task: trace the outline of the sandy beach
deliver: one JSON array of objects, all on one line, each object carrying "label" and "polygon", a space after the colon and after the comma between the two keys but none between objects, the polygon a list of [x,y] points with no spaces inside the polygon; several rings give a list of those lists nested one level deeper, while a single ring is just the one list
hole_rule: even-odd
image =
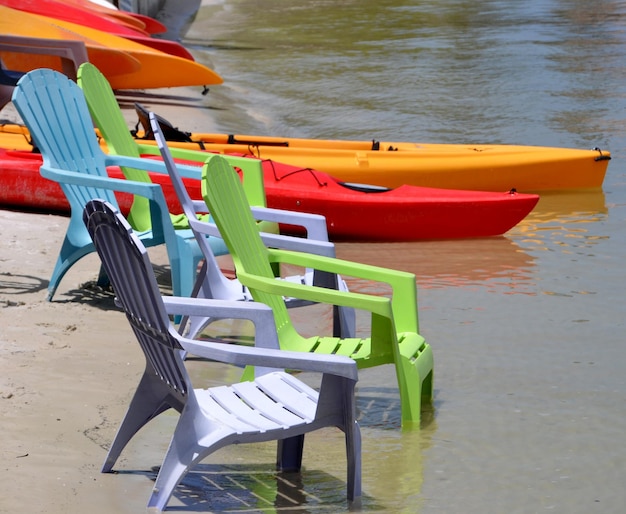
[{"label": "sandy beach", "polygon": [[[3,436],[0,443],[3,491],[0,497],[0,512],[139,512],[147,499],[145,495],[130,496],[125,486],[119,487],[113,484],[118,476],[99,474],[106,446],[115,432],[142,367],[142,357],[132,341],[123,315],[113,306],[112,295],[80,286],[94,278],[98,268],[97,256],[88,256],[70,271],[54,302],[46,302],[46,288],[68,220],[59,216],[20,213],[2,210],[0,216],[3,240],[0,292],[0,315],[2,322],[0,353],[0,395]],[[128,486],[134,479],[124,480]]]},{"label": "sandy beach", "polygon": [[[5,243],[1,251],[0,290],[0,402],[2,414],[0,448],[2,493],[0,497],[0,513],[142,513],[178,416],[171,410],[150,423],[131,442],[116,464],[116,473],[100,474],[100,467],[143,370],[143,357],[123,314],[114,306],[114,294],[95,285],[99,263],[96,253],[86,256],[67,273],[52,302],[45,301],[47,285],[67,223],[67,217],[0,210],[0,225]],[[341,433],[335,429],[324,429],[308,436],[305,451],[305,470],[302,475],[278,476],[274,471],[275,444],[271,443],[224,448],[204,461],[183,483],[169,503],[168,511],[259,512],[280,510],[280,506],[314,505],[317,512],[336,512],[345,510],[345,460]],[[404,437],[399,430],[399,407],[396,393],[376,411],[379,395],[372,393],[359,401],[388,427],[382,445],[396,444]],[[238,370],[194,360],[188,362],[192,377],[202,386],[238,380]],[[160,285],[167,294],[170,284],[165,251],[163,247],[149,250]],[[375,478],[382,462],[375,452],[364,456],[364,472]],[[316,327],[324,323],[324,312],[318,312],[308,321]],[[394,369],[389,367],[378,380],[394,382]],[[417,452],[413,464],[421,461],[420,446],[407,446]],[[414,476],[421,484],[421,474]]]}]

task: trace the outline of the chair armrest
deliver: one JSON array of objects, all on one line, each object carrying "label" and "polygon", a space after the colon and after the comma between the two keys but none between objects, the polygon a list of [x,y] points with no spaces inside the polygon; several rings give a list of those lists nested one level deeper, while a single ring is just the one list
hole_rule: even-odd
[{"label": "chair armrest", "polygon": [[43,177],[56,182],[91,187],[95,187],[142,196],[158,201],[162,200],[165,202],[161,188],[158,184],[130,181],[125,179],[118,179],[106,177],[90,175],[83,173],[64,170],[42,165],[40,169],[40,173]]},{"label": "chair armrest", "polygon": [[195,355],[217,361],[240,366],[248,365],[258,367],[287,369],[313,372],[326,373],[346,378],[356,382],[358,378],[358,373],[355,361],[346,356],[317,354],[305,352],[298,352],[234,345],[204,341],[191,340],[186,338],[180,338],[180,342],[183,349]]},{"label": "chair armrest", "polygon": [[[143,158],[131,157],[119,155],[105,154],[105,160],[106,166],[118,166],[138,169],[157,173],[168,174],[168,171],[163,161],[159,159]],[[177,164],[177,168],[181,176],[185,178],[189,178],[201,180],[201,167],[179,164]]]},{"label": "chair armrest", "polygon": [[[282,264],[291,264],[344,276],[350,276],[385,283],[391,286],[392,290],[391,306],[398,331],[418,331],[416,278],[414,274],[322,256],[276,249],[268,249],[270,261]],[[386,298],[349,292],[344,292],[282,281],[274,281],[246,273],[242,270],[238,270],[238,278],[242,284],[250,288],[256,288],[274,294],[306,300],[358,308],[386,316],[389,305],[373,302],[373,299],[386,300]]]},{"label": "chair armrest", "polygon": [[333,243],[311,239],[261,232],[260,235],[263,242],[267,247],[276,248],[325,256],[330,257],[335,257],[335,247]]},{"label": "chair armrest", "polygon": [[203,200],[191,200],[194,211],[194,212],[199,213],[208,213],[208,208],[206,204]]},{"label": "chair armrest", "polygon": [[306,228],[308,238],[323,241],[329,241],[328,236],[326,218],[322,215],[283,210],[264,207],[256,207],[252,206],[251,210],[255,218],[275,222],[301,226]]},{"label": "chair armrest", "polygon": [[240,366],[248,365],[269,368],[277,368],[328,373],[348,378],[355,381],[359,378],[355,361],[345,356],[311,354],[307,352],[280,351],[271,308],[261,303],[172,297],[163,296],[163,300],[168,314],[184,314],[196,316],[205,316],[226,319],[250,319],[255,325],[255,347],[250,347],[180,338],[181,345],[187,352],[200,357]]},{"label": "chair armrest", "polygon": [[[196,162],[200,165],[204,164],[208,156],[208,152],[199,149],[195,150],[186,148],[180,148],[168,144],[170,152],[173,158],[187,161]],[[136,140],[138,149],[141,154],[160,156],[161,154],[155,140],[151,143],[138,143]]]},{"label": "chair armrest", "polygon": [[[260,236],[266,246],[271,247],[288,249],[293,251],[304,252],[331,257],[335,256],[335,247],[333,243],[324,241],[319,241],[311,239],[260,232]],[[193,219],[189,221],[194,231],[204,235],[222,237],[217,226],[213,223]]]},{"label": "chair armrest", "polygon": [[280,349],[272,309],[263,303],[177,297],[164,296],[162,298],[168,315],[182,315],[214,318],[219,319],[246,319],[252,321],[255,326],[255,345],[259,347]]},{"label": "chair armrest", "polygon": [[390,299],[386,297],[353,292],[343,291],[283,280],[278,280],[267,277],[252,275],[242,271],[237,271],[237,277],[241,283],[251,289],[255,289],[279,296],[288,297],[319,303],[323,303],[354,308],[378,314],[390,318],[392,313]]},{"label": "chair armrest", "polygon": [[[215,152],[197,149],[183,148],[171,145],[168,145],[171,154],[174,159],[196,162],[202,166],[209,156],[220,152]],[[259,167],[259,160],[255,158],[225,154],[219,154],[228,161],[230,165],[241,169],[245,173],[247,168],[250,166]],[[153,144],[137,144],[140,153],[155,155],[161,155],[156,142]]]},{"label": "chair armrest", "polygon": [[371,265],[359,263],[342,259],[276,249],[269,249],[269,258],[271,262],[289,264],[316,269],[322,271],[374,281],[381,282],[389,284],[393,288],[401,288],[409,286],[413,291],[415,290],[416,276],[412,273]]},{"label": "chair armrest", "polygon": [[[181,148],[173,146],[168,146],[173,159],[185,161],[196,162],[200,168],[205,162],[207,158],[217,152],[212,152],[204,150],[194,150],[186,148]],[[231,166],[240,168],[245,175],[248,168],[259,167],[258,159],[247,157],[243,157],[225,154],[220,154],[223,158],[227,160]],[[156,144],[137,144],[140,154],[150,155],[160,157],[160,150]],[[186,164],[178,162],[176,164],[182,176],[187,176],[179,169]],[[195,166],[189,165],[189,168],[195,168]],[[195,179],[195,175],[190,177]]]}]

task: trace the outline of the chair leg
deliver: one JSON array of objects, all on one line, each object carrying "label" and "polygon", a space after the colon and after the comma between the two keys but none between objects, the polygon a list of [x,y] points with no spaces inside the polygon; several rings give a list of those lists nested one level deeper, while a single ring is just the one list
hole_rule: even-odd
[{"label": "chair leg", "polygon": [[333,336],[338,337],[343,339],[356,337],[356,314],[355,309],[349,307],[337,306],[333,306]]},{"label": "chair leg", "polygon": [[[86,255],[94,251],[94,248],[91,239],[84,241],[82,237],[75,237],[76,241],[72,241],[68,236],[70,229],[69,227],[66,234],[57,260],[49,282],[47,300],[51,301],[55,293],[60,282],[69,269],[79,260]],[[89,237],[83,225],[79,229]],[[70,220],[70,225],[73,223]]]},{"label": "chair leg", "polygon": [[208,419],[200,419],[199,406],[191,400],[184,409],[176,428],[169,447],[158,474],[148,505],[148,509],[164,510],[175,488],[193,466],[218,449],[230,443],[226,440],[232,435],[219,426],[214,427]]},{"label": "chair leg", "polygon": [[[400,345],[401,356],[400,369],[397,368],[399,390],[401,399],[402,421],[403,426],[416,423],[419,427],[422,396],[429,391],[423,390],[424,384],[432,395],[433,356],[431,347],[418,336],[416,340],[409,341],[405,340]],[[415,344],[419,345],[414,349],[409,347]]]},{"label": "chair leg", "polygon": [[277,461],[276,466],[278,471],[298,471],[301,469],[304,443],[304,435],[299,435],[288,438],[279,440],[277,450]]},{"label": "chair leg", "polygon": [[[348,307],[333,306],[333,336],[341,338],[351,338],[356,337],[356,316],[355,309]],[[343,291],[347,291],[348,289],[343,280],[335,274],[315,270],[313,277],[313,285]]]},{"label": "chair leg", "polygon": [[107,287],[110,285],[110,281],[108,276],[103,266],[101,266],[97,280],[96,284],[100,287]]},{"label": "chair leg", "polygon": [[[165,400],[167,399],[167,391],[163,386],[159,378],[149,373],[144,374],[130,404],[127,412],[120,426],[108,453],[101,471],[102,473],[110,472],[122,451],[135,434],[145,425],[154,418],[171,407]],[[163,394],[158,393],[163,390]]]},{"label": "chair leg", "polygon": [[356,502],[360,501],[361,493],[361,436],[359,424],[355,420],[347,426],[345,432],[346,447],[347,467],[347,493],[348,501],[352,502]]},{"label": "chair leg", "polygon": [[178,259],[170,258],[173,294],[176,296],[190,297],[192,293],[196,279],[198,266],[202,260],[203,256],[195,240],[196,239],[184,239],[180,236],[177,241],[178,253]]}]

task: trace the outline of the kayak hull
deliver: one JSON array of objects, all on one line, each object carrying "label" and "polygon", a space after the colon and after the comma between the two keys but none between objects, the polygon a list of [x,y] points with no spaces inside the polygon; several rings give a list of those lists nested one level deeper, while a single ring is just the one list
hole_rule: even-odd
[{"label": "kayak hull", "polygon": [[[66,21],[21,11],[0,5],[0,29],[3,33],[11,35],[57,39],[81,40],[85,43],[90,60],[106,77],[113,89],[142,89],[187,86],[202,86],[220,84],[224,81],[217,73],[203,65],[192,60],[163,52],[128,39],[88,27]],[[34,65],[26,61],[20,56],[3,53],[2,58],[7,68],[18,71],[29,71],[42,65]],[[58,66],[47,66],[58,70]]]},{"label": "kayak hull", "polygon": [[[487,191],[507,191],[512,189],[530,193],[570,190],[597,189],[602,187],[611,153],[597,149],[592,150],[511,145],[478,145],[444,144],[325,140],[200,133],[191,135],[191,140],[202,142],[203,147],[212,152],[243,154],[322,171],[342,181],[373,184],[394,189],[406,184],[425,187]],[[185,143],[169,142],[173,146],[198,148],[198,143]]]},{"label": "kayak hull", "polygon": [[[506,192],[499,193],[443,190],[405,186],[392,190],[382,190],[365,186],[344,186],[326,174],[265,161],[263,165],[267,203],[271,207],[320,214],[326,217],[331,241],[408,241],[495,236],[503,234],[522,220],[537,204],[538,196]],[[69,206],[59,185],[44,178],[38,173],[42,157],[30,152],[0,149],[0,205],[22,209],[67,213]],[[167,174],[150,173],[151,179],[162,187],[171,212],[178,213],[181,209]],[[200,180],[184,179],[192,198],[201,198]],[[121,194],[118,198],[122,211],[127,213],[132,201],[130,195]],[[112,167],[109,171],[111,177],[122,178],[121,170]],[[283,226],[282,231],[289,233],[298,233],[297,227]]]}]

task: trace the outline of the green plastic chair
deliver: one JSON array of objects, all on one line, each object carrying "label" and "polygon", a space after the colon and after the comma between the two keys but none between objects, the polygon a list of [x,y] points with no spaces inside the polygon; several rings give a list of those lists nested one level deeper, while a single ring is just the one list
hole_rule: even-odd
[{"label": "green plastic chair", "polygon": [[[260,237],[238,175],[228,162],[219,155],[209,156],[203,168],[202,194],[231,253],[240,282],[248,287],[255,301],[264,303],[273,309],[281,349],[328,354],[344,355],[353,358],[361,368],[394,363],[400,395],[403,426],[419,423],[422,399],[431,403],[433,391],[433,356],[431,348],[418,332],[417,297],[415,274],[398,271],[305,253],[266,248]],[[290,319],[283,297],[290,297],[365,310],[371,312],[371,333],[369,338],[303,337],[297,332]],[[392,298],[342,291],[275,280],[271,266],[283,263],[386,283],[392,287]]]},{"label": "green plastic chair", "polygon": [[[110,154],[137,157],[144,155],[161,156],[158,147],[150,144],[138,144],[131,134],[117,102],[113,91],[106,77],[92,63],[84,63],[78,69],[77,82],[83,91],[92,117],[106,143]],[[266,201],[261,163],[256,160],[228,156],[227,159],[242,170],[244,185],[250,205],[265,207]],[[149,228],[150,219],[148,202],[145,198],[135,197],[131,213],[128,218],[132,226],[141,231]],[[173,157],[204,164],[207,152],[171,148]],[[143,170],[127,168],[121,168],[126,179],[141,182],[151,182],[149,175]],[[178,229],[189,229],[188,220],[184,214],[171,214],[174,227]],[[260,230],[271,233],[278,233],[278,224],[262,220],[259,226]],[[211,241],[211,247],[216,255],[226,254],[227,250],[218,237],[217,241]],[[196,177],[200,179],[200,168]]]},{"label": "green plastic chair", "polygon": [[[78,68],[78,84],[83,91],[92,117],[108,147],[110,154],[137,158],[143,155],[153,155],[161,157],[161,149],[156,145],[149,144],[141,145],[131,135],[111,87],[105,76],[92,63],[85,63]],[[238,156],[223,156],[229,163],[242,171],[243,187],[249,204],[255,207],[266,208],[266,201],[261,161]],[[150,225],[149,201],[136,195],[128,219],[132,226],[137,230]],[[167,153],[173,159],[177,158],[198,163],[196,178],[201,179],[201,165],[206,161],[207,153],[203,151],[175,148],[168,148]],[[324,221],[322,234],[318,228],[312,231],[313,225],[304,223],[302,213],[285,213],[285,216],[277,218],[284,223],[306,226],[310,239],[329,240]],[[354,315],[347,309],[339,310],[335,309],[335,334],[342,335],[354,333]],[[265,210],[257,213],[257,230],[269,234],[279,234],[276,216]],[[121,168],[127,180],[150,183],[151,179],[146,171],[139,169]],[[214,257],[229,252],[222,238],[205,234]],[[176,229],[191,229],[187,215],[183,214],[169,214]],[[201,284],[197,283],[195,289],[179,291],[184,296],[195,295]],[[191,166],[183,166],[178,169],[186,172],[185,177],[194,177]],[[289,306],[294,307],[308,304],[306,302],[290,301]],[[241,296],[244,292],[239,284],[233,284]],[[278,266],[274,268],[276,277],[281,274]],[[179,195],[181,205],[185,206],[185,200]],[[228,296],[219,294],[215,297],[223,298]],[[215,273],[219,274],[219,269],[214,269]],[[340,278],[337,284],[343,283]],[[151,130],[149,121],[147,126]],[[213,291],[224,288],[219,287]]]}]

